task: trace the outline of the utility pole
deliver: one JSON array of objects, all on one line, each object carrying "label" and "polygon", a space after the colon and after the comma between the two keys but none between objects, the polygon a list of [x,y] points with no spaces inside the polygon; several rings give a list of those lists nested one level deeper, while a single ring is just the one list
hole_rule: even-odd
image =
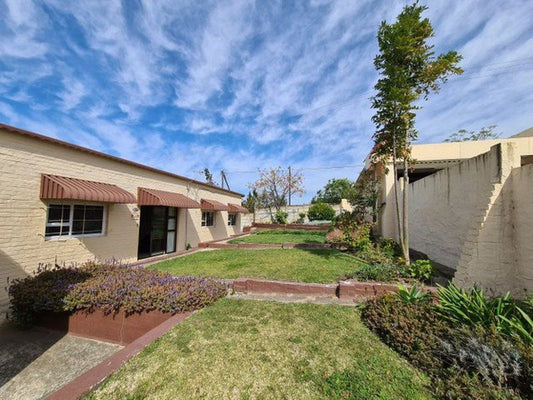
[{"label": "utility pole", "polygon": [[291,183],[292,177],[291,170],[291,166],[289,166],[288,169],[288,183],[289,187],[288,194],[288,205],[291,206],[291,188],[292,190]]},{"label": "utility pole", "polygon": [[231,190],[227,179],[224,171],[222,169],[221,172],[221,187],[224,188],[224,182],[228,190]]}]

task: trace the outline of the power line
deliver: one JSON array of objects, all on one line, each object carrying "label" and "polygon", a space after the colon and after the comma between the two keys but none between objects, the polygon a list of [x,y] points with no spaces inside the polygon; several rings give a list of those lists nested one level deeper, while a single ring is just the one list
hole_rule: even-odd
[{"label": "power line", "polygon": [[[334,166],[312,167],[306,167],[298,168],[299,171],[314,170],[324,170],[339,169],[356,168],[363,167],[365,163],[349,165]],[[259,173],[260,169],[259,168],[255,170],[243,171],[223,171],[227,174],[242,174]]]}]

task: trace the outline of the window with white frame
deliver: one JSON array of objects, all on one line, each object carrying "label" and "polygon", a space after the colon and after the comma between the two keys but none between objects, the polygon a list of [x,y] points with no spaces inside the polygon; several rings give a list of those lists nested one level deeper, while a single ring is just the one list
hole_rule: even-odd
[{"label": "window with white frame", "polygon": [[235,213],[229,213],[228,216],[228,226],[235,226],[237,223],[237,214]]},{"label": "window with white frame", "polygon": [[202,217],[201,226],[203,227],[214,226],[214,212],[208,211],[203,211],[202,213]]},{"label": "window with white frame", "polygon": [[79,204],[49,204],[47,212],[47,219],[45,233],[45,238],[64,237],[96,236],[104,234],[105,218],[105,205]]}]

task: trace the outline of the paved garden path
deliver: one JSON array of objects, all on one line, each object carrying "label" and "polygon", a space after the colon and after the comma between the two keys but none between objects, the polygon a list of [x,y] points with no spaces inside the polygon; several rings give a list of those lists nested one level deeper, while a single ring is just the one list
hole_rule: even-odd
[{"label": "paved garden path", "polygon": [[79,375],[96,365],[122,348],[121,346],[73,336],[59,332],[37,327],[25,330],[19,330],[7,322],[0,323],[0,399],[8,399],[12,400],[21,399],[27,400],[36,399],[42,399]]},{"label": "paved garden path", "polygon": [[309,303],[326,305],[331,304],[349,306],[355,307],[361,303],[353,300],[342,300],[338,298],[305,296],[282,294],[252,294],[236,293],[228,297],[234,299],[251,300],[272,301],[284,303]]}]

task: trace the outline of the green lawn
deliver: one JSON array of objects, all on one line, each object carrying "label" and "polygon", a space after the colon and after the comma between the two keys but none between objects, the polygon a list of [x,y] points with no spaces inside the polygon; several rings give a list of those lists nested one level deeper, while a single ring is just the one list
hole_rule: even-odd
[{"label": "green lawn", "polygon": [[271,244],[294,243],[325,243],[326,231],[289,230],[284,230],[280,229],[278,230],[258,230],[248,236],[233,239],[228,241],[228,243],[262,243]]},{"label": "green lawn", "polygon": [[302,282],[329,283],[334,282],[354,272],[362,262],[352,256],[333,249],[321,249],[315,250],[295,249],[223,249],[219,250],[197,252],[187,256],[161,262],[149,267],[169,272],[175,275],[189,275],[232,279],[243,277]]},{"label": "green lawn", "polygon": [[111,376],[96,390],[88,395],[89,399],[307,399],[412,399],[428,399],[433,398],[427,388],[430,380],[386,346],[362,324],[356,309],[351,307],[245,301],[226,298],[195,314],[150,345]]}]

